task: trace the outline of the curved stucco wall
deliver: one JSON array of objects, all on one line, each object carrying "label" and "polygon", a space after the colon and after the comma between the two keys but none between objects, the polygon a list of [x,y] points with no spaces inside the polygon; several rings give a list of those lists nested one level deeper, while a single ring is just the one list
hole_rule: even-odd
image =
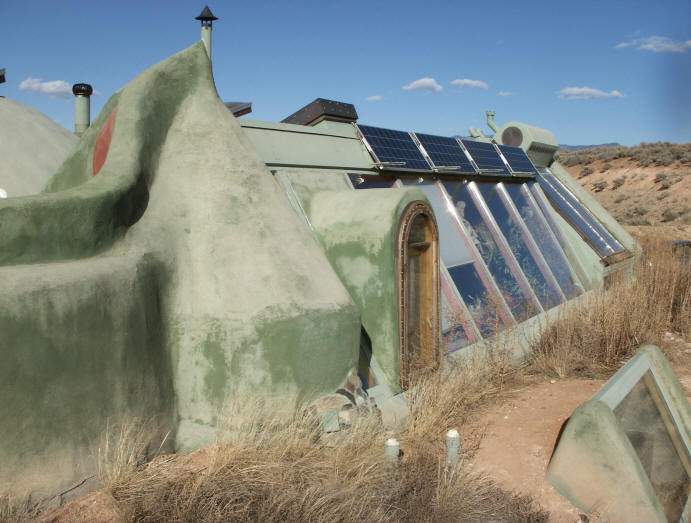
[{"label": "curved stucco wall", "polygon": [[62,163],[78,141],[76,136],[40,112],[11,99],[0,97],[0,188],[6,192],[8,197],[14,197],[38,194],[56,170]]},{"label": "curved stucco wall", "polygon": [[[43,466],[60,471],[61,484],[38,475],[28,478],[25,486],[58,488],[78,479],[96,460],[86,441],[105,429],[113,412],[132,412],[167,419],[177,449],[190,449],[213,441],[224,405],[247,395],[279,396],[287,406],[337,390],[357,363],[360,328],[360,313],[314,237],[296,214],[233,116],[217,96],[207,54],[201,42],[150,68],[113,96],[41,195],[0,200],[0,312],[3,414],[0,418],[1,453],[16,456],[12,468],[0,467],[0,483],[12,481],[12,473],[49,447]],[[110,118],[113,128],[104,164],[94,177],[94,151],[106,142],[98,139]],[[84,392],[88,390],[94,406],[79,413]],[[88,435],[71,427],[88,424]],[[63,413],[62,422],[51,411]],[[18,426],[26,433],[18,438]]]}]

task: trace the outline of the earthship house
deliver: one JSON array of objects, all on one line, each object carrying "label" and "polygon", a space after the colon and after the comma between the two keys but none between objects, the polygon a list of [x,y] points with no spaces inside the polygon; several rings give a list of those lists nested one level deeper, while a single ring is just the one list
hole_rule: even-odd
[{"label": "earthship house", "polygon": [[[217,97],[210,60],[212,13],[201,13],[203,40],[148,69],[114,94],[89,126],[87,85],[75,86],[78,142],[40,191],[9,193],[0,203],[0,441],[0,486],[49,494],[64,491],[94,473],[99,443],[105,431],[125,418],[156,419],[160,431],[175,450],[191,450],[213,442],[222,409],[230,400],[251,396],[279,397],[288,405],[313,401],[341,389],[367,392],[388,421],[401,420],[410,374],[484,347],[508,331],[530,335],[544,319],[630,266],[636,243],[553,157],[558,145],[551,132],[513,121],[498,128],[489,117],[495,136],[460,139],[361,125],[353,105],[318,98],[280,123],[235,118],[229,107],[246,114],[249,104],[225,104]],[[22,118],[9,115],[0,130],[6,132]],[[32,148],[19,148],[29,170]],[[21,133],[36,140],[38,130]],[[0,98],[0,110],[13,102]]]}]

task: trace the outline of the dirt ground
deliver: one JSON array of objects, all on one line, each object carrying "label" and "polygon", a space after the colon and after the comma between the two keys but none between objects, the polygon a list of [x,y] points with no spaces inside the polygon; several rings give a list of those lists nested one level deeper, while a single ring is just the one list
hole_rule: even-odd
[{"label": "dirt ground", "polygon": [[[548,380],[527,387],[503,403],[491,409],[482,421],[487,424],[486,432],[472,465],[494,478],[506,489],[530,495],[545,509],[550,513],[550,520],[557,522],[573,522],[582,521],[582,511],[572,505],[555,490],[546,480],[545,473],[561,427],[577,407],[589,399],[604,384],[603,380],[566,379],[562,380]],[[675,356],[672,366],[687,395],[691,399],[691,343],[673,336],[665,350]]]}]

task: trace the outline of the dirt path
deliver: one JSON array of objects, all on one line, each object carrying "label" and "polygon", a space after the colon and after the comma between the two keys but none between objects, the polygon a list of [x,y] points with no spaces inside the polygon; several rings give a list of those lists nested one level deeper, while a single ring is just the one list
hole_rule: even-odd
[{"label": "dirt path", "polygon": [[588,400],[603,384],[603,380],[579,380],[569,379],[548,381],[528,387],[504,403],[490,410],[486,417],[487,431],[473,462],[473,466],[493,477],[506,489],[531,495],[543,508],[550,512],[552,521],[580,521],[579,516],[582,512],[557,493],[545,480],[545,472],[558,435],[562,425],[579,405]]}]

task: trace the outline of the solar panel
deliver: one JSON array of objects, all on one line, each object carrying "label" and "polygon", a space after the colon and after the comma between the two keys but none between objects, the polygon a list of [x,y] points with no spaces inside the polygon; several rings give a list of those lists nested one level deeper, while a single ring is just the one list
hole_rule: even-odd
[{"label": "solar panel", "polygon": [[509,171],[492,143],[469,140],[461,140],[480,170],[484,174],[510,175]]},{"label": "solar panel", "polygon": [[[432,161],[435,168],[447,172],[476,174],[476,171],[458,143],[456,139],[452,138],[418,133],[414,133],[426,151]],[[447,167],[455,167],[454,170]]]},{"label": "solar panel", "polygon": [[407,132],[386,129],[362,125],[357,124],[357,127],[374,154],[377,162],[383,164],[392,163],[391,167],[398,169],[406,169],[430,171],[432,170],[412,138]]},{"label": "solar panel", "polygon": [[529,173],[533,175],[537,175],[537,170],[529,158],[524,151],[524,150],[519,147],[501,145],[497,145],[506,159],[510,167],[514,173],[521,173],[519,174]]}]

